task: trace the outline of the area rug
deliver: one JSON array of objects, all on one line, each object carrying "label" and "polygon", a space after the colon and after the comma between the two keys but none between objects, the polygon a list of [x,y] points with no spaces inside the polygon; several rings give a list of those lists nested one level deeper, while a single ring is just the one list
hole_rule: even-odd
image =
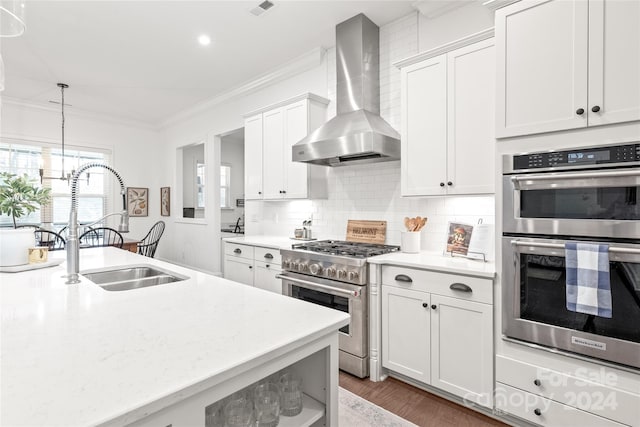
[{"label": "area rug", "polygon": [[339,427],[417,427],[416,425],[374,404],[340,387],[339,390]]}]

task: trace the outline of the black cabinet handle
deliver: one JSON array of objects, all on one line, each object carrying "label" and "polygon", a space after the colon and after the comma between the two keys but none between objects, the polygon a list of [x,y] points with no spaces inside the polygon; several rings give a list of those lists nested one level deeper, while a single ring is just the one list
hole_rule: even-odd
[{"label": "black cabinet handle", "polygon": [[273,259],[273,255],[270,253],[266,253],[264,256],[264,258],[269,259]]},{"label": "black cabinet handle", "polygon": [[397,281],[411,283],[412,281],[411,277],[408,276],[403,274],[400,274],[395,276],[395,280]]},{"label": "black cabinet handle", "polygon": [[454,283],[450,285],[450,289],[452,290],[470,293],[472,293],[472,288],[467,285],[463,283]]},{"label": "black cabinet handle", "polygon": [[534,414],[538,416],[541,416],[542,413],[540,409],[538,408],[537,407],[534,411]]},{"label": "black cabinet handle", "polygon": [[584,114],[584,110],[583,108],[579,108],[576,110],[576,114],[579,115],[580,115]]},{"label": "black cabinet handle", "polygon": [[600,111],[600,107],[596,105],[597,106],[593,106],[591,110],[592,110],[592,112],[596,113]]},{"label": "black cabinet handle", "polygon": [[268,264],[267,263],[265,267],[267,268],[270,268],[270,265]]},{"label": "black cabinet handle", "polygon": [[261,195],[262,193],[263,192],[259,191],[258,194]]},{"label": "black cabinet handle", "polygon": [[240,254],[242,252],[241,249],[237,248],[232,251],[237,254]]},{"label": "black cabinet handle", "polygon": [[442,181],[440,184],[441,187],[444,187],[445,185],[444,181],[443,183]]},{"label": "black cabinet handle", "polygon": [[535,379],[533,383],[535,384],[533,385],[539,386],[541,385],[541,381],[539,379]]},{"label": "black cabinet handle", "polygon": [[248,266],[250,270],[251,268],[252,270],[253,266]]},{"label": "black cabinet handle", "polygon": [[282,193],[285,194],[286,194],[286,190],[282,190]]},{"label": "black cabinet handle", "polygon": [[430,306],[432,307],[431,308],[435,310],[437,307],[438,306],[434,304]]},{"label": "black cabinet handle", "polygon": [[450,181],[448,181],[447,184],[448,186],[452,186],[454,184]]},{"label": "black cabinet handle", "polygon": [[427,303],[422,303],[422,305],[424,308],[428,308],[429,306],[429,304]]}]

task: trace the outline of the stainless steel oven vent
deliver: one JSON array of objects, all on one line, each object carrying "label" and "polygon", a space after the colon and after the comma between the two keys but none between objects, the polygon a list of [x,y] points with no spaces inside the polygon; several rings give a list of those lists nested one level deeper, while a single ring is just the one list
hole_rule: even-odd
[{"label": "stainless steel oven vent", "polygon": [[337,105],[337,116],[329,121],[292,147],[292,161],[328,166],[338,166],[357,163],[367,163],[396,160],[400,159],[400,134],[380,117],[379,82],[379,27],[362,13],[336,26]]}]

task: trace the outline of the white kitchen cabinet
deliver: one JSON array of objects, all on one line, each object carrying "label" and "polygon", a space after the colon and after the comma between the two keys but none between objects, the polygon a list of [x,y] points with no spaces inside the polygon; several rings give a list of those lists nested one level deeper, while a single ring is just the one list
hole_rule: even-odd
[{"label": "white kitchen cabinet", "polygon": [[326,121],[326,106],[329,101],[313,94],[305,94],[251,113],[245,116],[245,148],[245,170],[247,181],[244,196],[249,199],[277,200],[285,199],[327,198],[327,167],[305,164],[292,161],[292,146]]},{"label": "white kitchen cabinet", "polygon": [[[608,366],[593,368],[585,365],[575,370],[567,371],[551,369],[547,366],[529,363],[498,354],[495,361],[496,369],[496,406],[507,413],[542,424],[549,424],[562,425],[548,402],[557,402],[556,406],[563,408],[579,417],[584,418],[586,422],[578,422],[576,418],[571,424],[580,425],[608,425],[609,420],[616,421],[610,425],[640,425],[640,389],[636,388],[635,393],[623,389],[617,382],[618,377],[614,369]],[[531,403],[524,408],[509,405],[508,394],[514,392],[523,393]],[[541,402],[543,406],[533,404],[533,402]],[[540,415],[536,414],[535,409],[540,410]]]},{"label": "white kitchen cabinet", "polygon": [[254,268],[254,277],[253,281],[255,286],[272,292],[282,294],[282,280],[275,277],[282,272],[279,265],[259,261],[255,261]]},{"label": "white kitchen cabinet", "polygon": [[431,299],[431,385],[464,398],[469,401],[482,402],[489,398],[488,389],[493,382],[493,320],[492,305],[432,294]]},{"label": "white kitchen cabinet", "polygon": [[224,264],[224,277],[234,281],[278,293],[282,294],[282,281],[275,276],[281,273],[281,257],[278,249],[228,242],[224,242],[224,251],[225,255]]},{"label": "white kitchen cabinet", "polygon": [[640,18],[640,3],[636,1],[612,0],[538,0],[518,3],[499,9],[496,13],[497,76],[496,99],[496,134],[498,138],[572,129],[629,121],[640,120]]},{"label": "white kitchen cabinet", "polygon": [[262,114],[257,114],[245,118],[245,125],[244,129],[245,135],[244,167],[245,173],[245,199],[252,200],[263,198],[262,165],[263,154],[262,149],[262,145],[263,121]]},{"label": "white kitchen cabinet", "polygon": [[455,194],[486,194],[494,192],[494,79],[495,61],[493,38],[485,39],[474,42],[460,42],[412,57],[397,64],[401,69],[402,121],[401,191],[403,196],[421,196]]},{"label": "white kitchen cabinet", "polygon": [[431,365],[430,360],[430,331],[429,294],[422,292],[386,286],[382,286],[382,359],[384,367],[418,380],[428,384],[430,380]]},{"label": "white kitchen cabinet", "polygon": [[493,331],[492,280],[392,266],[383,266],[381,293],[382,366],[389,370],[461,397],[470,402],[491,407],[493,392]]}]

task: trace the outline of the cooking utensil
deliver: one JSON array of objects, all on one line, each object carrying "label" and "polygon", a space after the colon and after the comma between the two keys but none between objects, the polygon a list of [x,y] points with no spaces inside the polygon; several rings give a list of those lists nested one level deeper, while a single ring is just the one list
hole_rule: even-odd
[{"label": "cooking utensil", "polygon": [[423,218],[419,216],[418,216],[414,218],[405,217],[404,220],[405,228],[406,226],[407,231],[412,232],[417,232],[421,230],[427,222],[427,218],[425,217]]}]

